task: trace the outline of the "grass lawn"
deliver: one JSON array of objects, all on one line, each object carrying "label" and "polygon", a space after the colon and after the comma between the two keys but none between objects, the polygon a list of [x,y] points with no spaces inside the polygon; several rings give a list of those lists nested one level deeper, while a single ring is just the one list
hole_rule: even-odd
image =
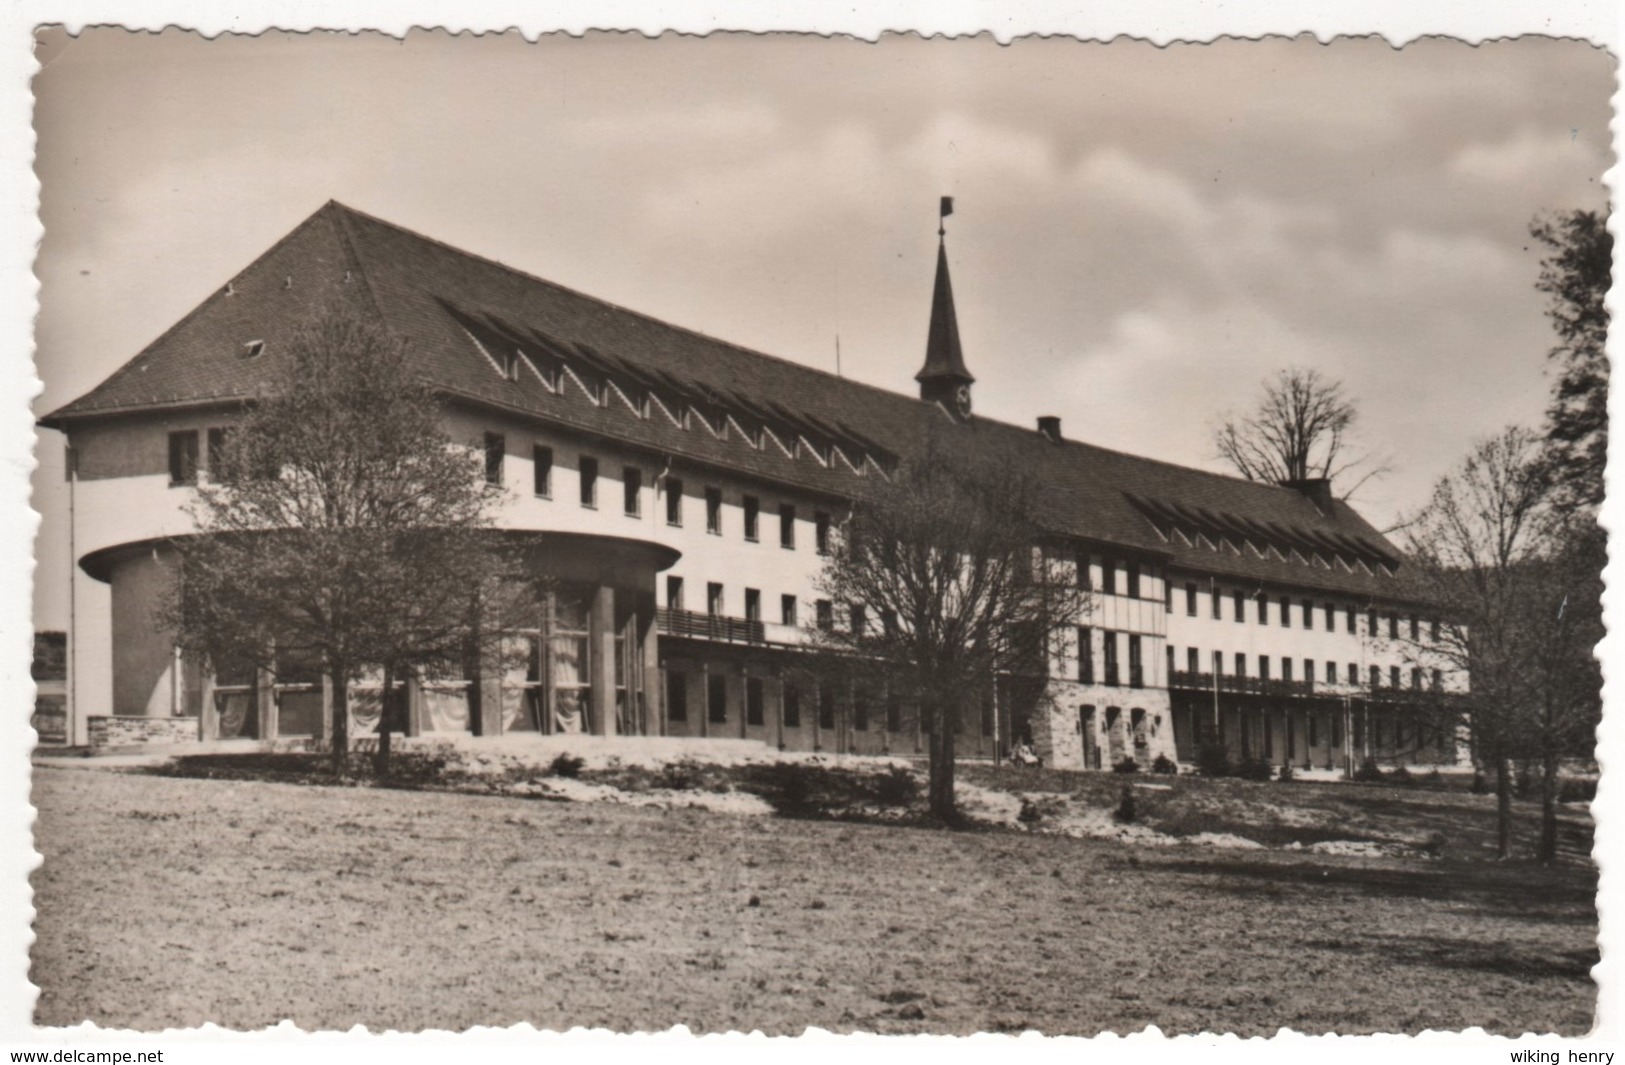
[{"label": "grass lawn", "polygon": [[[961,831],[418,791],[169,778],[95,770],[35,767],[36,843],[46,861],[33,877],[38,915],[30,979],[41,988],[37,1022],[156,1029],[205,1023],[252,1029],[290,1018],[303,1028],[448,1029],[529,1022],[539,1027],[800,1031],[806,1026],[886,1032],[1040,1031],[1074,1035],[1158,1025],[1168,1032],[1409,1032],[1480,1025],[1497,1032],[1588,1030],[1595,1001],[1595,870],[1577,855],[1556,870],[1483,860],[1480,844],[1489,807],[1481,797],[1391,789],[1182,780],[1166,824],[1207,811],[1211,831],[1239,830],[1241,820],[1400,819],[1419,832],[1431,824],[1450,839],[1442,859],[1342,857],[1300,852],[1156,846],[1002,830]],[[1116,793],[1111,775],[1018,777],[1024,790]],[[1141,805],[1171,804],[1176,793],[1148,790]],[[1247,815],[1247,795],[1270,809]],[[1354,821],[1337,838],[1362,838]]]}]

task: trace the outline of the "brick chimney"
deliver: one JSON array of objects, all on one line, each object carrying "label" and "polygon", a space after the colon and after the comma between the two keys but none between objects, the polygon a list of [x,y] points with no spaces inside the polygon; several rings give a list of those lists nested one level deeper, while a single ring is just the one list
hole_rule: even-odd
[{"label": "brick chimney", "polygon": [[1037,431],[1053,443],[1061,443],[1063,439],[1061,428],[1061,419],[1057,416],[1038,416],[1037,421]]}]

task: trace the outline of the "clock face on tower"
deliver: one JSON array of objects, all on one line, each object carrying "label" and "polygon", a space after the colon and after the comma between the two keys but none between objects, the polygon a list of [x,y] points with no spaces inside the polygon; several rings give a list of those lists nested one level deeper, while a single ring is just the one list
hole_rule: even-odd
[{"label": "clock face on tower", "polygon": [[971,414],[972,405],[970,389],[968,385],[959,385],[954,392],[954,401],[956,409],[961,417],[967,417]]}]

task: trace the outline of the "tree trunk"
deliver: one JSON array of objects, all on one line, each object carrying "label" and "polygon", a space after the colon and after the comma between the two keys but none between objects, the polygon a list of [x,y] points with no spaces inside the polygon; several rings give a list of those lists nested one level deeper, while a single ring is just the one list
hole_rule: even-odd
[{"label": "tree trunk", "polygon": [[1542,763],[1543,772],[1542,787],[1542,815],[1538,854],[1538,859],[1545,864],[1556,863],[1558,847],[1557,816],[1558,775],[1559,761],[1555,750],[1548,750],[1543,754]]},{"label": "tree trunk", "polygon": [[1503,755],[1498,754],[1495,759],[1497,778],[1497,843],[1498,857],[1503,860],[1509,858],[1511,853],[1512,797],[1512,768],[1509,760]]},{"label": "tree trunk", "polygon": [[386,665],[383,674],[383,685],[380,711],[377,754],[375,760],[375,774],[380,777],[388,776],[390,766],[391,744],[391,734],[394,728],[393,669]]},{"label": "tree trunk", "polygon": [[939,703],[931,708],[932,728],[929,739],[929,778],[928,789],[929,811],[933,817],[943,822],[952,823],[957,817],[954,795],[955,737],[952,715],[945,713]]},{"label": "tree trunk", "polygon": [[332,695],[332,724],[331,729],[332,751],[332,763],[335,771],[342,772],[346,765],[349,747],[347,671],[340,667],[335,667],[330,670],[329,676]]}]

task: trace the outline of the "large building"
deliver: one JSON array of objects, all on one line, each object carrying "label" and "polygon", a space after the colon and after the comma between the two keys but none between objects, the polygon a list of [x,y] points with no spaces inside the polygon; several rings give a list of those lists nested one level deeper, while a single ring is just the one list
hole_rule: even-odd
[{"label": "large building", "polygon": [[[332,703],[315,669],[216,678],[178,652],[151,619],[174,560],[168,542],[193,531],[184,506],[240,405],[264,385],[292,328],[341,295],[407,339],[419,372],[445,397],[449,434],[485,452],[487,474],[509,490],[498,524],[531,542],[530,561],[557,589],[538,605],[530,667],[409,686],[410,726],[416,732],[570,731],[749,738],[791,749],[910,754],[923,746],[905,694],[807,682],[793,666],[808,625],[850,625],[851,612],[818,594],[822,557],[852,498],[876,487],[930,435],[1010,456],[1044,487],[1047,524],[1090,590],[1091,609],[1055,656],[1042,694],[1014,684],[987,692],[980,722],[968,723],[961,750],[991,756],[1026,738],[1055,766],[1083,767],[1194,757],[1198,731],[1216,726],[1233,752],[1303,766],[1346,767],[1365,757],[1428,762],[1455,759],[1455,737],[1425,727],[1416,692],[1454,683],[1426,665],[1432,618],[1400,552],[1321,481],[1264,485],[1069,440],[1053,416],[1023,428],[973,413],[973,377],[961,348],[946,255],[939,246],[929,332],[916,396],[875,388],[715,340],[572,291],[329,202],[96,388],[42,420],[69,437],[79,568],[111,586],[111,648],[75,650],[88,659],[110,654],[112,706],[76,708],[75,734],[118,739],[319,735]],[[367,732],[369,700],[362,693],[357,728]]]}]

